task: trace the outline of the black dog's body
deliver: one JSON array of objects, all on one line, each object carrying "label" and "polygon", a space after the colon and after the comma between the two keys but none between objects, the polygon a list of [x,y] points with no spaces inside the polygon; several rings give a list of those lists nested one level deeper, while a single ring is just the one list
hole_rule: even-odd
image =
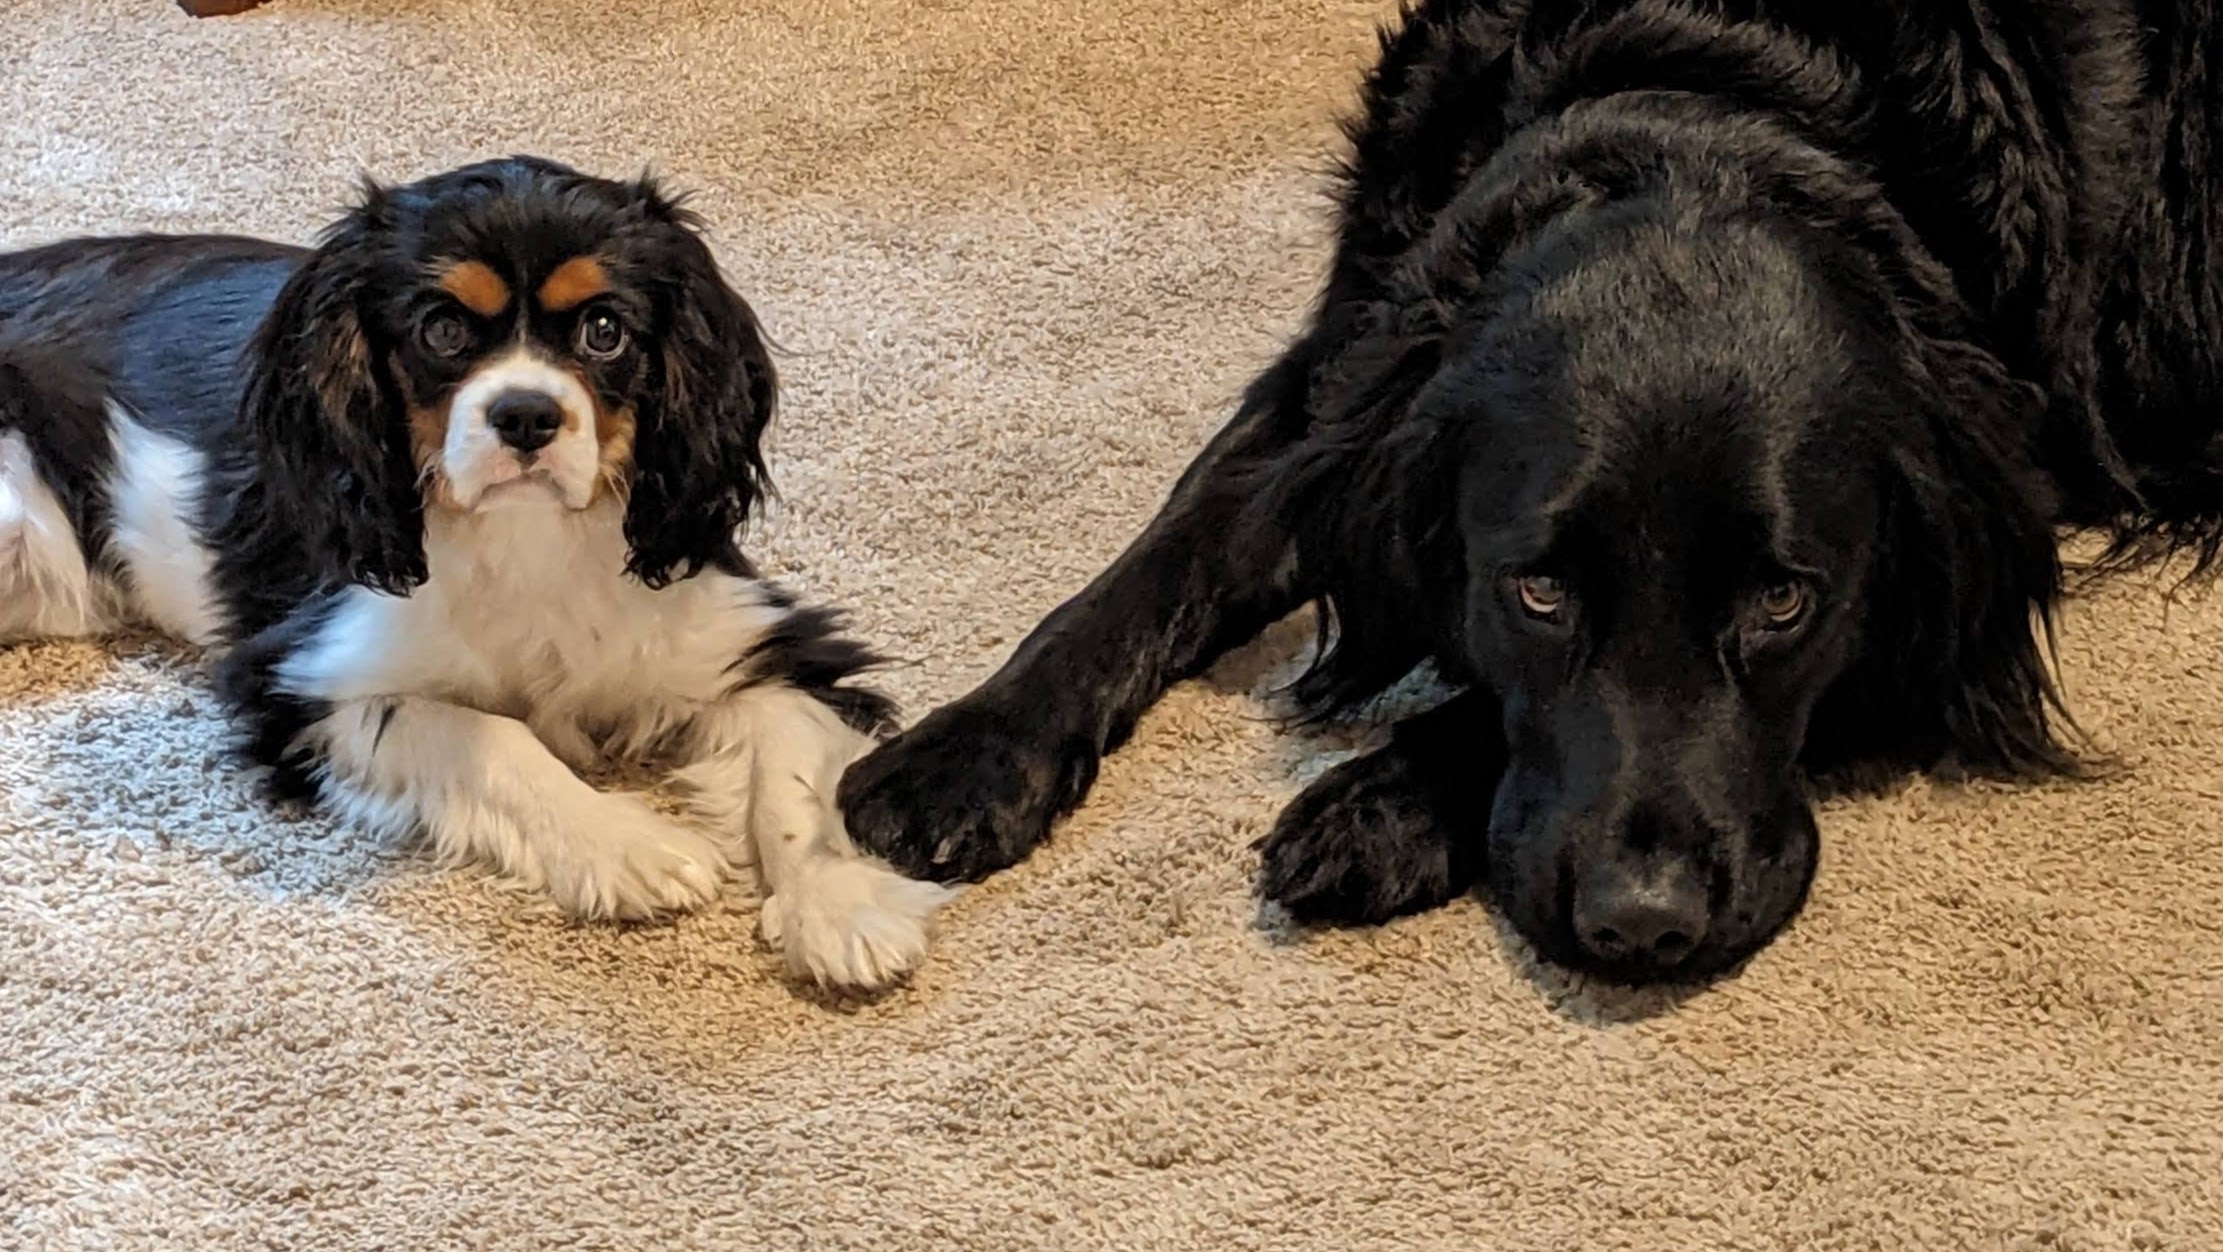
[{"label": "black dog's body", "polygon": [[1266,848],[1261,891],[1307,919],[1368,921],[1444,901],[1479,880],[1545,956],[1633,980],[1717,970],[1760,946],[1796,913],[1815,862],[1806,777],[1960,767],[2014,777],[2071,767],[2052,726],[2043,634],[2060,585],[2055,526],[2104,526],[2127,557],[2213,547],[2223,495],[2223,190],[2214,181],[2223,135],[2215,0],[1816,4],[1434,0],[1385,40],[1344,183],[1338,253],[1314,321],[1183,477],[1160,516],[1111,568],[1038,627],[996,677],[849,771],[842,797],[857,838],[917,873],[974,878],[1024,857],[1162,690],[1307,600],[1329,608],[1336,637],[1298,693],[1320,711],[1353,709],[1426,660],[1464,691],[1374,753],[1329,772],[1286,812]]}]

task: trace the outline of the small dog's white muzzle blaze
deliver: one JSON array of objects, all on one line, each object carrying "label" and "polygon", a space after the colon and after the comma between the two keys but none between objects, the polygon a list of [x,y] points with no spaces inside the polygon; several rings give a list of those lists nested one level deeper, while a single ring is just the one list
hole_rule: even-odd
[{"label": "small dog's white muzzle blaze", "polygon": [[[584,509],[593,501],[599,466],[596,408],[586,388],[574,374],[521,347],[487,363],[469,377],[450,402],[440,468],[456,504],[467,511],[479,508],[494,488],[522,480],[542,481],[568,509]],[[524,453],[507,444],[491,418],[496,401],[517,394],[538,395],[552,401],[562,414],[562,422],[546,445]]]}]

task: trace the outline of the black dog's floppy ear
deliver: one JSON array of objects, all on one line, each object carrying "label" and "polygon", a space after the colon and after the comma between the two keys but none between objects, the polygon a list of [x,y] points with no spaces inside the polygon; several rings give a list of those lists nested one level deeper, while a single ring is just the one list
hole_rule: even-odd
[{"label": "black dog's floppy ear", "polygon": [[315,251],[285,284],[251,344],[242,414],[246,431],[257,450],[267,538],[279,544],[306,545],[324,564],[328,577],[400,594],[426,579],[420,494],[404,416],[365,327],[362,305],[376,260],[377,237],[387,214],[386,192],[367,182],[359,206],[326,231]]},{"label": "black dog's floppy ear", "polygon": [[1321,604],[1316,658],[1290,691],[1308,718],[1327,719],[1349,715],[1409,672],[1432,635],[1429,606],[1441,599],[1431,586],[1455,561],[1453,429],[1411,412],[1416,397],[1443,363],[1446,331],[1427,304],[1405,308],[1383,305],[1354,314],[1355,338],[1311,371],[1314,427],[1303,439],[1244,472],[1237,480],[1249,498],[1229,543],[1257,548],[1262,563],[1280,560],[1273,537],[1289,529],[1301,582],[1340,590]]},{"label": "black dog's floppy ear", "polygon": [[652,588],[712,567],[743,574],[749,569],[739,547],[739,531],[770,487],[760,445],[776,405],[776,376],[754,312],[724,278],[692,215],[645,180],[638,189],[652,215],[672,232],[673,278],[666,302],[667,326],[655,365],[659,377],[651,398],[637,414],[639,432],[634,451],[635,475],[625,516],[629,571]]},{"label": "black dog's floppy ear", "polygon": [[1923,346],[1922,374],[1930,392],[1928,409],[1885,453],[1886,498],[1862,659],[1837,687],[1851,732],[1880,758],[1922,770],[1943,764],[1982,776],[2021,778],[2080,773],[2085,765],[2059,734],[2074,729],[2051,675],[2052,616],[2062,593],[2063,573],[2057,549],[2050,489],[2031,462],[2030,436],[2042,398],[1987,354],[1967,344],[1934,342]]}]

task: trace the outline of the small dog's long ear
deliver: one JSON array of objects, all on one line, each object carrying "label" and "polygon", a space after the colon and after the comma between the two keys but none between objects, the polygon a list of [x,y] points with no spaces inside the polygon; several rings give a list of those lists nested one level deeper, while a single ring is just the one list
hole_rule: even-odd
[{"label": "small dog's long ear", "polygon": [[403,594],[425,579],[421,500],[400,401],[384,374],[361,312],[376,258],[377,238],[388,211],[383,190],[367,183],[358,207],[326,231],[315,251],[285,284],[251,344],[242,414],[246,431],[256,447],[266,540],[307,548],[323,562],[327,577]]},{"label": "small dog's long ear", "polygon": [[696,232],[694,218],[645,182],[641,190],[652,211],[672,229],[676,281],[668,302],[668,324],[656,360],[657,384],[636,415],[635,473],[624,526],[629,544],[628,570],[648,586],[659,587],[711,567],[744,574],[750,569],[739,547],[740,530],[770,487],[760,445],[776,405],[776,375],[753,311],[724,279],[709,249]]}]

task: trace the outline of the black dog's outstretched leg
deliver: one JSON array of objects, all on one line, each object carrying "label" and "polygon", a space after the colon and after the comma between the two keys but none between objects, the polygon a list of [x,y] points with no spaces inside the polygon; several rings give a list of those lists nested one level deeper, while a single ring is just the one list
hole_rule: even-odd
[{"label": "black dog's outstretched leg", "polygon": [[1417,6],[1369,82],[1365,122],[1354,149],[1328,285],[1311,331],[1251,387],[1241,411],[1189,468],[1154,521],[1110,568],[1038,626],[988,682],[851,767],[838,797],[856,840],[908,873],[944,880],[977,878],[1022,859],[1087,792],[1100,761],[1162,692],[1311,597],[1297,581],[1286,524],[1238,530],[1241,471],[1307,435],[1312,371],[1362,334],[1363,310],[1383,297],[1385,278],[1459,187],[1445,151],[1487,152],[1503,129],[1497,106],[1506,54],[1530,7],[1522,0]]},{"label": "black dog's outstretched leg", "polygon": [[857,843],[910,875],[946,881],[975,879],[1018,862],[1046,837],[1055,818],[1077,805],[1093,782],[1102,756],[1126,738],[1136,719],[1167,689],[1300,605],[1305,597],[1294,583],[1289,537],[1276,518],[1238,528],[1245,501],[1239,471],[1303,436],[1307,354],[1301,344],[1253,384],[1240,411],[1187,469],[1162,510],[1114,564],[1037,626],[991,679],[849,768],[838,796]]},{"label": "black dog's outstretched leg", "polygon": [[1284,907],[1294,920],[1310,924],[1365,925],[1444,904],[1472,887],[1482,875],[1489,808],[1505,763],[1497,701],[1485,692],[1470,691],[1394,727],[1390,744],[1332,768],[1292,801],[1260,844],[1263,859],[1256,885],[1260,898]]}]

